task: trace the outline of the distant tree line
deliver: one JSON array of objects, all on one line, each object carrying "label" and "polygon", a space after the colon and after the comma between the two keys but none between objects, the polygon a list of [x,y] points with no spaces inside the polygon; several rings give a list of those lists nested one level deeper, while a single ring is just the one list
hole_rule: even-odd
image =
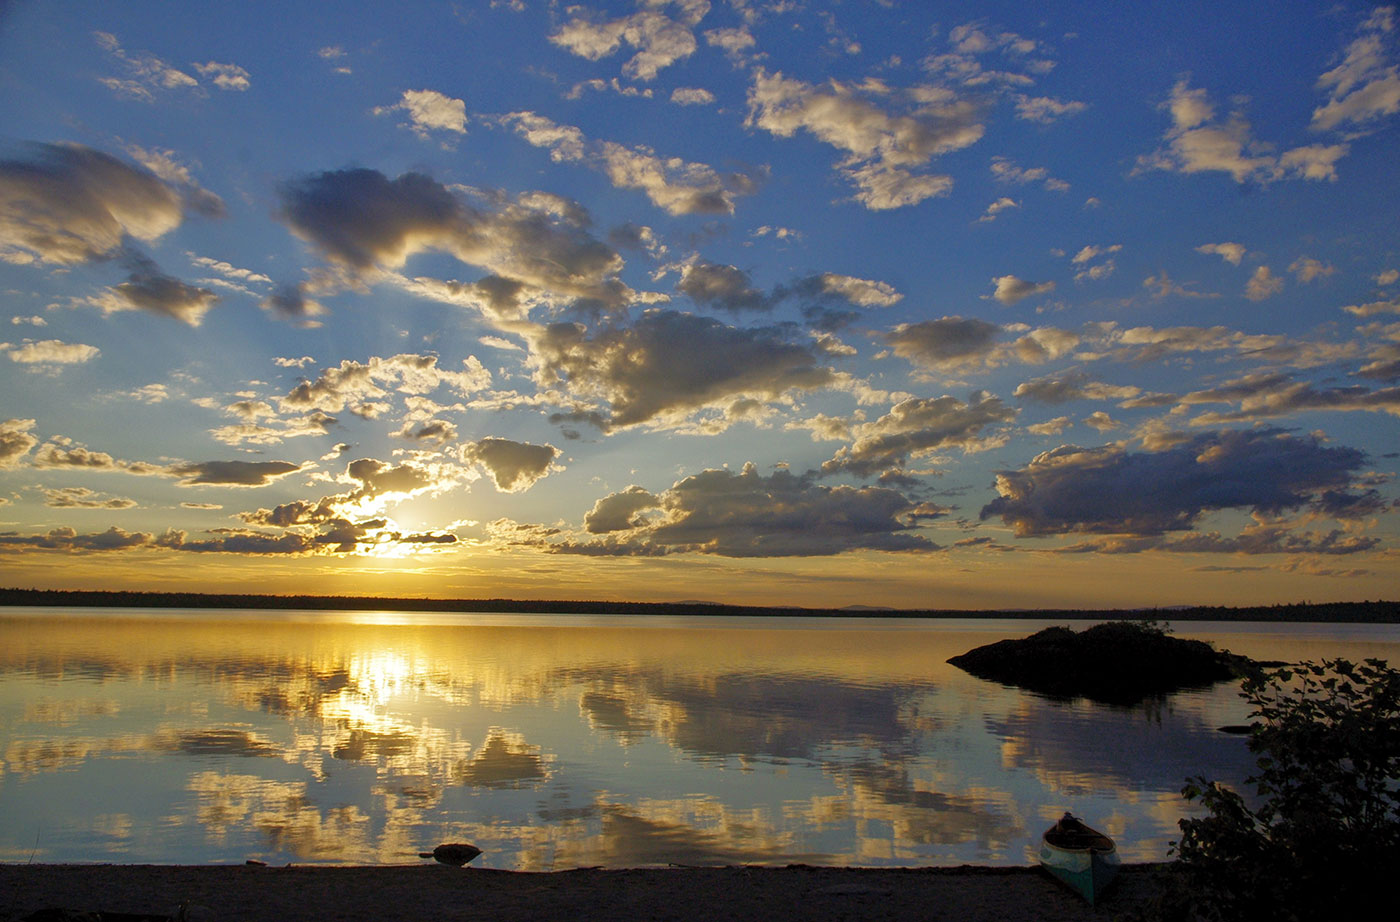
[{"label": "distant tree line", "polygon": [[1032,609],[999,610],[927,609],[763,607],[696,602],[667,603],[573,600],[451,599],[333,596],[0,588],[0,606],[228,609],[249,609],[446,612],[655,615],[714,615],[784,617],[1019,618],[1049,620],[1117,619],[1121,620],[1400,623],[1400,601],[1303,603],[1240,607],[1208,606],[1106,610]]}]

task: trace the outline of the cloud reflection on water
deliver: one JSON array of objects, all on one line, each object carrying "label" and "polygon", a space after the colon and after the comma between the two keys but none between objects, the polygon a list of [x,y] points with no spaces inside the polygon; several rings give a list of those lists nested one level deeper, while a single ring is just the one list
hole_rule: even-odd
[{"label": "cloud reflection on water", "polygon": [[1196,696],[1155,714],[1052,702],[970,678],[943,665],[947,656],[985,641],[985,630],[903,631],[761,628],[703,630],[542,625],[430,626],[185,620],[41,618],[0,618],[0,753],[0,840],[0,855],[14,855],[34,822],[51,827],[75,791],[86,791],[39,850],[42,860],[86,860],[108,854],[134,861],[400,862],[442,840],[475,840],[487,865],[539,869],[601,864],[788,862],[929,863],[1020,862],[1046,816],[1074,804],[1107,816],[1118,832],[1135,837],[1133,855],[1161,857],[1182,807],[1175,793],[1187,773],[1235,768],[1239,740],[1214,736],[1208,719],[1220,696]]}]

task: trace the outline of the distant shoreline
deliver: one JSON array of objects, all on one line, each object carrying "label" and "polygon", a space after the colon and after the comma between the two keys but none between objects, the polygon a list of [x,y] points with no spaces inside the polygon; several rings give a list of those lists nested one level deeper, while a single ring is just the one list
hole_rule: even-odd
[{"label": "distant shoreline", "polygon": [[376,611],[389,610],[412,612],[777,617],[846,617],[975,619],[1100,620],[1224,621],[1354,623],[1400,624],[1400,601],[1309,603],[1245,607],[1203,606],[1098,610],[1050,609],[976,610],[949,609],[819,608],[732,605],[700,602],[651,603],[647,602],[567,600],[457,599],[82,590],[49,590],[0,588],[0,606],[308,610]]}]

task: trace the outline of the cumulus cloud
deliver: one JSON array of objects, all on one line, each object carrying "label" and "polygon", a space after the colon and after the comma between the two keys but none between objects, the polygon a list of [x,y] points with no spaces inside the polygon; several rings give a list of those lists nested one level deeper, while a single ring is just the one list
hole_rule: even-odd
[{"label": "cumulus cloud", "polygon": [[37,420],[12,418],[0,422],[0,469],[11,469],[17,466],[38,442],[37,438],[30,433],[35,426]]},{"label": "cumulus cloud", "polygon": [[984,365],[996,346],[996,339],[1001,330],[998,325],[977,319],[952,316],[929,321],[901,324],[882,338],[893,349],[895,354],[922,368],[947,372]]},{"label": "cumulus cloud", "polygon": [[559,208],[557,197],[537,197],[477,207],[422,173],[407,173],[393,180],[372,169],[352,169],[316,174],[285,184],[281,190],[283,217],[293,232],[316,248],[339,269],[357,277],[379,278],[388,270],[399,270],[411,256],[424,251],[440,251],[494,274],[566,300],[587,299],[609,306],[625,305],[631,293],[616,277],[623,262],[612,249],[590,235],[581,223],[579,210]]},{"label": "cumulus cloud", "polygon": [[1253,182],[1264,184],[1287,178],[1299,178],[1316,181],[1336,181],[1336,162],[1349,152],[1348,144],[1301,146],[1275,155],[1253,137],[1250,123],[1237,113],[1222,122],[1217,119],[1214,105],[1202,89],[1192,89],[1184,78],[1174,86],[1164,108],[1169,111],[1173,123],[1165,134],[1166,146],[1137,160],[1139,170],[1154,169],[1185,173],[1226,172],[1238,183]]},{"label": "cumulus cloud", "polygon": [[725,407],[740,397],[771,401],[793,390],[810,390],[834,385],[839,379],[835,372],[819,363],[813,347],[789,341],[785,330],[774,328],[736,328],[705,317],[652,308],[629,327],[607,326],[590,334],[578,323],[554,323],[529,333],[537,383],[551,389],[566,383],[574,399],[596,398],[607,404],[608,414],[597,418],[605,427],[616,429],[639,425],[675,426],[695,411]]},{"label": "cumulus cloud", "polygon": [[702,259],[694,261],[683,267],[677,289],[687,295],[699,305],[735,312],[750,310],[769,310],[775,302],[774,297],[754,287],[748,273],[736,267],[712,263]]},{"label": "cumulus cloud", "polygon": [[1230,412],[1202,414],[1192,421],[1196,425],[1219,425],[1223,423],[1269,419],[1310,411],[1356,412],[1360,411],[1381,412],[1400,417],[1400,388],[1393,387],[1375,390],[1360,386],[1340,387],[1318,387],[1311,382],[1295,380],[1286,374],[1253,374],[1215,387],[1191,392],[1181,397],[1181,405],[1188,406],[1215,403],[1238,403],[1238,409]]},{"label": "cumulus cloud", "polygon": [[1289,269],[1298,279],[1302,283],[1306,283],[1333,275],[1336,271],[1335,266],[1311,257],[1301,257],[1290,264]]},{"label": "cumulus cloud", "polygon": [[1252,301],[1260,301],[1279,293],[1283,290],[1285,284],[1283,279],[1273,275],[1269,267],[1262,265],[1257,267],[1246,286],[1245,297]]},{"label": "cumulus cloud", "polygon": [[989,205],[983,215],[979,218],[979,222],[988,222],[993,221],[999,216],[1001,212],[1011,209],[1020,207],[1020,203],[1009,197],[1004,196],[999,198],[994,202]]},{"label": "cumulus cloud", "polygon": [[126,252],[121,260],[131,269],[127,281],[111,287],[86,301],[106,313],[140,310],[178,320],[195,327],[201,325],[205,314],[220,301],[219,297],[209,289],[188,284],[163,272],[153,261],[135,252]]},{"label": "cumulus cloud", "polygon": [[1070,185],[1066,182],[1051,176],[1046,167],[1023,168],[1008,158],[999,156],[992,158],[989,168],[995,180],[1002,183],[1021,185],[1041,183],[1047,191],[1064,192],[1070,190]]},{"label": "cumulus cloud", "polygon": [[210,61],[204,64],[195,64],[194,68],[201,76],[211,80],[219,89],[227,91],[247,91],[251,86],[250,73],[242,67],[231,63],[222,63]]},{"label": "cumulus cloud", "polygon": [[1017,95],[1015,103],[1017,118],[1042,124],[1050,124],[1062,118],[1079,114],[1087,109],[1087,104],[1079,101],[1063,101],[1048,97],[1032,97],[1024,95]]},{"label": "cumulus cloud", "polygon": [[1077,368],[1024,382],[1015,389],[1013,396],[1043,404],[1058,404],[1079,400],[1127,400],[1138,396],[1141,392],[1140,388],[1133,386],[1116,386],[1093,380],[1084,370]]},{"label": "cumulus cloud", "polygon": [[920,521],[933,513],[893,490],[878,487],[820,486],[783,469],[764,477],[751,462],[738,473],[711,469],[682,480],[656,496],[636,486],[600,499],[586,516],[589,532],[606,538],[593,542],[550,545],[557,552],[587,554],[648,555],[688,552],[734,557],[828,556],[854,550],[929,551],[938,547],[915,530]]},{"label": "cumulus cloud", "polygon": [[1033,282],[1021,279],[1012,274],[993,278],[994,290],[992,297],[1004,305],[1012,305],[1029,297],[1053,291],[1056,283],[1052,281],[1038,282]]},{"label": "cumulus cloud", "polygon": [[[592,61],[598,61],[615,53],[624,44],[636,49],[636,53],[624,63],[622,70],[627,77],[649,82],[663,69],[693,53],[697,47],[693,29],[709,10],[708,0],[676,0],[672,3],[638,0],[642,9],[631,15],[610,20],[600,20],[585,11],[562,26],[549,37],[550,41],[574,54]],[[675,19],[662,10],[669,6],[675,8]]]},{"label": "cumulus cloud", "polygon": [[442,386],[446,386],[465,396],[489,386],[492,376],[473,355],[463,361],[463,371],[453,371],[439,367],[437,356],[408,353],[402,353],[389,357],[372,356],[364,363],[344,359],[338,366],[326,369],[313,381],[303,381],[278,400],[283,410],[298,412],[315,410],[333,414],[347,408],[360,415],[373,416],[375,402],[394,392],[411,395],[427,394]]},{"label": "cumulus cloud", "polygon": [[660,155],[645,145],[628,146],[609,141],[591,142],[577,127],[559,124],[532,112],[514,112],[500,118],[498,123],[514,130],[532,145],[550,149],[551,160],[582,163],[606,175],[615,187],[642,191],[653,204],[674,215],[691,214],[733,214],[735,198],[755,191],[762,176],[761,170],[755,173],[731,172],[723,175],[708,165]]},{"label": "cumulus cloud", "polygon": [[462,447],[461,457],[464,462],[480,464],[491,476],[498,491],[508,493],[523,492],[549,473],[560,469],[554,462],[561,452],[551,444],[539,445],[500,438],[485,438]]},{"label": "cumulus cloud", "polygon": [[101,353],[97,347],[78,343],[66,343],[59,340],[27,341],[17,346],[7,343],[0,343],[0,349],[14,362],[24,364],[41,364],[46,365],[79,364],[90,361]]},{"label": "cumulus cloud", "polygon": [[304,285],[278,285],[275,290],[260,302],[260,308],[301,328],[316,328],[322,326],[322,321],[315,319],[328,313],[328,309],[307,295]]},{"label": "cumulus cloud", "polygon": [[704,88],[679,87],[672,91],[670,98],[671,102],[686,106],[693,105],[712,105],[715,101],[715,95]]},{"label": "cumulus cloud", "polygon": [[1195,248],[1199,253],[1218,255],[1228,262],[1236,266],[1240,265],[1247,250],[1242,244],[1231,242],[1204,244]]},{"label": "cumulus cloud", "polygon": [[1330,130],[1346,125],[1367,126],[1383,117],[1400,113],[1400,67],[1396,63],[1391,36],[1394,31],[1395,7],[1377,7],[1360,28],[1361,35],[1348,46],[1342,62],[1319,77],[1316,86],[1329,94],[1328,102],[1314,110],[1311,125],[1316,130]]},{"label": "cumulus cloud", "polygon": [[1306,505],[1327,490],[1345,489],[1366,460],[1362,452],[1348,447],[1329,447],[1317,436],[1300,437],[1275,429],[1204,432],[1154,452],[1131,452],[1118,443],[1095,448],[1065,446],[1040,454],[1021,470],[997,472],[996,488],[1000,496],[981,509],[982,520],[998,516],[1021,537],[1077,533],[1152,535],[1191,529],[1209,511],[1246,508],[1262,515],[1274,515]]},{"label": "cumulus cloud", "polygon": [[[748,94],[749,112],[746,123],[763,129],[778,137],[789,138],[803,130],[846,154],[836,167],[858,189],[855,199],[874,211],[910,206],[930,197],[946,194],[952,187],[952,177],[918,172],[940,155],[968,147],[980,139],[984,130],[977,105],[939,87],[920,86],[896,93],[883,85],[855,86],[832,81],[822,87],[757,68]],[[902,112],[891,113],[875,103],[875,98],[902,100]]]},{"label": "cumulus cloud", "polygon": [[117,497],[106,497],[88,488],[77,486],[43,490],[45,497],[45,506],[52,508],[67,508],[122,510],[136,507],[137,503],[129,498]]},{"label": "cumulus cloud", "polygon": [[377,107],[373,113],[379,115],[400,111],[407,113],[411,129],[421,137],[427,138],[432,131],[443,131],[461,134],[466,132],[466,115],[465,102],[433,90],[404,90],[399,102],[391,106]]},{"label": "cumulus cloud", "polygon": [[152,242],[180,225],[184,215],[181,195],[152,173],[94,149],[72,144],[31,144],[28,158],[0,160],[0,256],[19,261],[27,259],[63,266],[102,260],[118,254],[127,238]]},{"label": "cumulus cloud", "polygon": [[990,445],[984,431],[1014,419],[1017,411],[1004,405],[1000,398],[980,392],[974,392],[966,403],[947,395],[936,398],[910,398],[895,405],[888,414],[876,420],[853,427],[854,440],[850,446],[840,448],[833,458],[822,465],[823,474],[847,472],[864,477],[905,468],[911,459],[938,451],[956,448],[966,453],[982,450]]}]

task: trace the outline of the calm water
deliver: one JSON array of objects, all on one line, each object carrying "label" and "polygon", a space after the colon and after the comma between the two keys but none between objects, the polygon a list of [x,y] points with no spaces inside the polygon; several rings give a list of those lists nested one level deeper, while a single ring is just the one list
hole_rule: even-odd
[{"label": "calm water", "polygon": [[[1043,826],[1069,808],[1117,837],[1128,860],[1162,860],[1187,808],[1178,792],[1189,774],[1239,782],[1253,767],[1242,740],[1214,728],[1244,721],[1247,708],[1229,683],[1134,710],[1055,701],[974,679],[944,663],[948,657],[993,640],[1030,633],[1044,625],[1023,621],[784,620],[263,612],[181,612],[0,609],[0,861],[398,863],[442,841],[470,841],[486,850],[477,865],[528,870],[666,863],[1026,864]],[[1400,662],[1400,629],[1392,627],[1182,623],[1176,632],[1259,658],[1380,657]]]}]

